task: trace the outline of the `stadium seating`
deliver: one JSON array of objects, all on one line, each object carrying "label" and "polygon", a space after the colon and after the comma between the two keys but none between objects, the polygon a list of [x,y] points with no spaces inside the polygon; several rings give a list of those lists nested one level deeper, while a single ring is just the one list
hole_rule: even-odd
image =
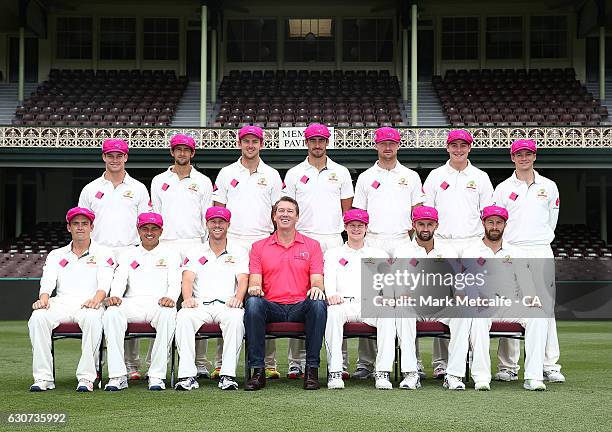
[{"label": "stadium seating", "polygon": [[512,69],[448,70],[444,78],[435,75],[431,80],[446,115],[453,126],[590,126],[597,126],[608,117],[608,111],[575,77],[574,69],[566,69],[516,70]]},{"label": "stadium seating", "polygon": [[398,80],[387,71],[325,71],[290,70],[286,71],[232,71],[223,79],[219,91],[220,103],[216,114],[214,127],[236,127],[248,124],[253,124],[263,127],[294,126],[304,126],[312,122],[320,122],[332,126],[376,127],[381,126],[405,126],[399,102],[400,92]]},{"label": "stadium seating", "polygon": [[59,126],[116,127],[169,126],[177,106],[187,85],[187,77],[176,77],[174,71],[102,70],[62,70],[52,69],[48,80],[42,83],[15,111],[14,125],[37,126]]}]

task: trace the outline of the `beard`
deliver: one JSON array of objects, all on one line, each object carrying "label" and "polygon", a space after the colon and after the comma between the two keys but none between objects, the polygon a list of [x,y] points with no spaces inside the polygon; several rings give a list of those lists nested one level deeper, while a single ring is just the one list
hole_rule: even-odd
[{"label": "beard", "polygon": [[503,231],[497,230],[486,230],[485,233],[486,238],[491,241],[497,241],[501,239],[503,235]]},{"label": "beard", "polygon": [[434,234],[430,231],[422,231],[416,233],[417,237],[422,241],[428,241],[432,239],[433,235]]}]

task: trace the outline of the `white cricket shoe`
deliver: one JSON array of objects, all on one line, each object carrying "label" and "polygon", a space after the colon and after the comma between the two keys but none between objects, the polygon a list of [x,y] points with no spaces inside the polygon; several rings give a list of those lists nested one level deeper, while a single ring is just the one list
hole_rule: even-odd
[{"label": "white cricket shoe", "polygon": [[375,388],[377,389],[384,390],[388,390],[392,389],[392,384],[390,381],[390,373],[388,372],[376,372],[374,373],[375,383]]},{"label": "white cricket shoe", "polygon": [[344,389],[345,385],[342,376],[343,372],[330,372],[329,375],[328,381],[327,388],[331,390],[334,389]]},{"label": "white cricket shoe", "polygon": [[94,386],[93,382],[86,379],[80,379],[77,386],[76,391],[79,392],[93,392]]},{"label": "white cricket shoe", "polygon": [[190,390],[199,388],[199,384],[196,379],[195,377],[189,377],[181,380],[175,384],[175,390],[182,391],[188,391]]},{"label": "white cricket shoe", "polygon": [[494,380],[499,381],[506,381],[504,382],[517,381],[518,379],[518,375],[516,372],[506,369],[500,369],[494,376]]},{"label": "white cricket shoe", "polygon": [[128,388],[128,383],[127,376],[123,376],[112,378],[110,378],[108,383],[105,385],[104,390],[107,391],[120,391],[120,390]]},{"label": "white cricket shoe", "polygon": [[400,382],[399,387],[402,389],[416,390],[416,389],[421,387],[419,372],[413,371],[415,372],[407,372],[403,374],[404,377],[402,381]]},{"label": "white cricket shoe", "polygon": [[49,390],[55,389],[55,386],[54,381],[41,380],[37,380],[31,385],[30,390],[30,392],[41,392]]},{"label": "white cricket shoe", "polygon": [[158,391],[165,390],[165,384],[163,380],[158,378],[150,377],[148,379],[148,389],[152,391]]},{"label": "white cricket shoe", "polygon": [[475,390],[478,391],[489,391],[491,390],[490,385],[488,382],[476,382],[475,385]]},{"label": "white cricket shoe", "polygon": [[448,389],[451,390],[465,390],[465,385],[460,377],[455,376],[448,374],[446,374],[444,382],[443,387]]},{"label": "white cricket shoe", "polygon": [[544,371],[543,375],[544,379],[544,381],[547,381],[551,383],[564,383],[566,380],[564,375],[559,371],[551,370],[553,371]]},{"label": "white cricket shoe", "polygon": [[235,379],[234,377],[226,375],[221,375],[219,380],[218,387],[222,390],[237,390],[238,388],[238,384]]},{"label": "white cricket shoe", "polygon": [[546,387],[543,381],[537,380],[532,380],[525,380],[523,385],[524,389],[532,391],[545,391]]}]

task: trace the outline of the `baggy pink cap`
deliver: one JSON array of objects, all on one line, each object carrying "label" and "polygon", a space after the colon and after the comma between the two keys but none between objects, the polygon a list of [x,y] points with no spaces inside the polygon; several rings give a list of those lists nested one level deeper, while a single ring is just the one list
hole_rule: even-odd
[{"label": "baggy pink cap", "polygon": [[369,224],[369,215],[367,211],[360,209],[352,209],[346,211],[343,216],[344,225],[350,222],[355,221],[359,221],[365,224]]},{"label": "baggy pink cap", "polygon": [[484,220],[483,221],[487,218],[491,216],[497,216],[501,217],[505,220],[507,221],[509,217],[509,215],[507,209],[498,206],[492,205],[493,206],[488,206],[484,208],[481,212],[481,220]]},{"label": "baggy pink cap", "polygon": [[93,223],[94,219],[95,219],[95,215],[90,209],[81,207],[76,207],[69,209],[66,215],[66,222],[70,223],[70,222],[74,217],[78,215],[82,215],[86,217]]},{"label": "baggy pink cap", "polygon": [[451,130],[448,134],[447,141],[447,145],[454,141],[459,140],[465,141],[467,143],[471,145],[473,142],[473,138],[469,131],[458,129],[456,130]]},{"label": "baggy pink cap", "polygon": [[103,154],[114,152],[119,152],[127,155],[129,151],[127,142],[122,139],[106,139],[103,141],[102,150]]},{"label": "baggy pink cap", "polygon": [[427,206],[420,206],[413,209],[412,214],[412,221],[415,221],[427,219],[433,220],[437,222],[438,220],[438,212],[435,208]]},{"label": "baggy pink cap", "polygon": [[511,153],[512,155],[519,151],[524,149],[529,150],[535,153],[537,152],[537,148],[536,143],[534,140],[526,139],[518,139],[520,140],[515,140],[512,144],[511,149]]},{"label": "baggy pink cap", "polygon": [[246,135],[249,134],[255,135],[257,137],[261,140],[263,140],[264,135],[263,131],[260,127],[247,125],[243,127],[239,130],[238,137],[239,140]]},{"label": "baggy pink cap", "polygon": [[376,144],[380,142],[387,141],[392,141],[398,143],[402,140],[401,139],[399,131],[393,128],[389,127],[381,127],[375,131],[374,141]]},{"label": "baggy pink cap", "polygon": [[231,213],[229,209],[224,207],[214,206],[209,208],[208,208],[205,214],[205,220],[207,221],[214,218],[221,218],[228,222],[230,222],[231,217]]},{"label": "baggy pink cap", "polygon": [[195,151],[195,142],[193,138],[189,136],[182,134],[179,134],[175,135],[171,138],[170,143],[171,148],[173,148],[178,145],[184,145],[190,148]]},{"label": "baggy pink cap", "polygon": [[313,137],[321,137],[327,139],[331,136],[329,129],[325,125],[317,123],[310,124],[305,130],[304,135],[305,139],[309,139]]},{"label": "baggy pink cap", "polygon": [[156,225],[161,228],[163,227],[163,219],[160,214],[151,212],[142,213],[138,216],[137,223],[137,229],[146,224],[152,224]]}]

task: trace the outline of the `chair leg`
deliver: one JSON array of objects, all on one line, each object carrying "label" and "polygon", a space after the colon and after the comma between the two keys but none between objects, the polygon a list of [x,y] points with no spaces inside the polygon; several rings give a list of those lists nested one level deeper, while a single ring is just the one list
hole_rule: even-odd
[{"label": "chair leg", "polygon": [[56,337],[52,336],[51,341],[51,349],[53,369],[52,368],[53,378],[54,383],[55,381],[56,376],[55,365],[54,350],[55,338]]},{"label": "chair leg", "polygon": [[399,361],[401,353],[401,351],[396,339],[395,353],[394,360],[394,378],[395,382],[398,382],[399,378]]},{"label": "chair leg", "polygon": [[100,389],[102,388],[103,368],[103,364],[104,346],[105,348],[104,339],[104,333],[102,333],[102,338],[101,340],[99,352],[98,367],[100,378],[99,377],[98,388]]},{"label": "chair leg", "polygon": [[251,376],[251,371],[249,366],[248,353],[248,342],[246,338],[245,337],[244,350],[244,369],[245,367],[244,373],[245,379],[245,383],[250,380]]},{"label": "chair leg", "polygon": [[175,374],[175,362],[176,346],[175,339],[174,336],[171,345],[171,360],[170,379],[170,383],[172,388],[174,388]]}]

